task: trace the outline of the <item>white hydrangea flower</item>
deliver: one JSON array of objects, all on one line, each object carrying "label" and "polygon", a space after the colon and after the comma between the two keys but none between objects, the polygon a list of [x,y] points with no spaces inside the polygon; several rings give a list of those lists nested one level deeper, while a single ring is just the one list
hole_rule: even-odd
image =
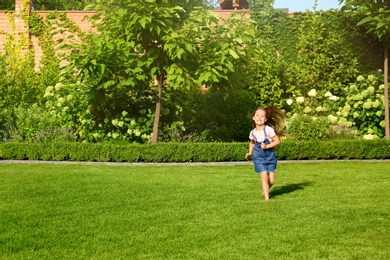
[{"label": "white hydrangea flower", "polygon": [[112,120],[111,123],[115,126],[119,125],[118,124],[118,120],[116,119]]},{"label": "white hydrangea flower", "polygon": [[60,90],[64,85],[61,83],[57,83],[55,86],[55,90]]},{"label": "white hydrangea flower", "polygon": [[112,135],[113,139],[117,139],[119,136],[119,134],[117,133],[113,133]]},{"label": "white hydrangea flower", "polygon": [[94,133],[93,136],[96,140],[97,139],[100,137],[99,133]]},{"label": "white hydrangea flower", "polygon": [[329,92],[326,92],[324,96],[327,97],[331,97],[334,95],[332,93],[328,91]]},{"label": "white hydrangea flower", "polygon": [[67,95],[66,99],[69,101],[73,99],[73,96],[71,95]]},{"label": "white hydrangea flower", "polygon": [[310,113],[311,112],[311,108],[309,107],[305,107],[303,111],[305,113]]},{"label": "white hydrangea flower", "polygon": [[304,97],[303,96],[299,96],[301,97],[296,98],[296,102],[299,103],[299,104],[304,102]]},{"label": "white hydrangea flower", "polygon": [[335,123],[339,120],[338,119],[337,117],[332,115],[328,115],[328,118],[330,122],[334,124]]},{"label": "white hydrangea flower", "polygon": [[363,100],[363,95],[361,94],[357,94],[353,96],[353,99],[357,101],[358,101],[361,100],[359,101]]},{"label": "white hydrangea flower", "polygon": [[357,81],[359,81],[359,82],[364,80],[365,78],[364,77],[360,75],[360,76],[357,77]]},{"label": "white hydrangea flower", "polygon": [[289,99],[286,101],[289,106],[291,106],[293,102],[293,100],[291,99]]},{"label": "white hydrangea flower", "polygon": [[376,114],[379,118],[380,117],[383,115],[382,111],[377,111]]},{"label": "white hydrangea flower", "polygon": [[348,127],[352,127],[353,123],[346,120],[345,120],[341,122],[341,119],[339,123]]},{"label": "white hydrangea flower", "polygon": [[370,74],[369,76],[368,74],[368,80],[372,82],[375,80],[375,76]]},{"label": "white hydrangea flower", "polygon": [[329,97],[329,100],[336,101],[339,99],[337,96],[333,95],[334,96]]},{"label": "white hydrangea flower", "polygon": [[380,122],[380,126],[384,128],[385,126],[385,120],[383,120]]},{"label": "white hydrangea flower", "polygon": [[368,140],[373,140],[373,138],[374,140],[373,135],[369,134],[366,135],[365,136],[364,134],[363,139]]},{"label": "white hydrangea flower", "polygon": [[44,94],[44,98],[52,96],[54,96],[54,94],[50,92],[45,92]]},{"label": "white hydrangea flower", "polygon": [[350,85],[350,90],[354,90],[352,91],[357,90],[357,86],[355,84],[351,84],[353,85]]},{"label": "white hydrangea flower", "polygon": [[323,107],[322,106],[318,106],[316,109],[317,112],[322,112],[323,111]]},{"label": "white hydrangea flower", "polygon": [[123,121],[119,121],[118,124],[119,127],[122,127],[124,123]]},{"label": "white hydrangea flower", "polygon": [[309,96],[312,97],[316,97],[316,90],[315,89],[311,89],[308,93]]},{"label": "white hydrangea flower", "polygon": [[374,108],[378,108],[380,105],[380,101],[379,100],[375,100],[372,104],[373,109]]},{"label": "white hydrangea flower", "polygon": [[131,129],[128,129],[127,132],[130,136],[133,132]]},{"label": "white hydrangea flower", "polygon": [[373,94],[375,92],[375,88],[373,86],[369,86],[367,89],[368,93]]},{"label": "white hydrangea flower", "polygon": [[371,99],[368,99],[367,102],[363,103],[363,108],[366,109],[370,109],[372,107],[372,103]]},{"label": "white hydrangea flower", "polygon": [[141,134],[141,133],[137,128],[134,132],[135,136],[140,136]]},{"label": "white hydrangea flower", "polygon": [[382,84],[379,86],[379,90],[384,90],[384,84]]},{"label": "white hydrangea flower", "polygon": [[355,112],[353,114],[353,118],[358,118],[359,117],[359,113]]},{"label": "white hydrangea flower", "polygon": [[129,113],[126,111],[122,111],[122,116],[126,117],[125,116]]},{"label": "white hydrangea flower", "polygon": [[347,104],[343,107],[343,111],[349,112],[351,110],[351,106],[348,104]]}]

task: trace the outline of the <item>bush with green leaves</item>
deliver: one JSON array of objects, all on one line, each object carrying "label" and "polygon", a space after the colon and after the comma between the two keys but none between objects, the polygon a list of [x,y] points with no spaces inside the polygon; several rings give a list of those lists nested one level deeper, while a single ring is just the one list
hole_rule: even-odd
[{"label": "bush with green leaves", "polygon": [[[384,112],[384,86],[382,83],[382,76],[380,72],[371,74],[367,76],[359,75],[355,81],[344,87],[340,87],[339,95],[335,95],[328,91],[324,95],[319,95],[315,89],[311,89],[308,93],[308,97],[301,96],[289,98],[286,102],[290,107],[290,112],[287,114],[290,118],[297,114],[315,117],[326,116],[332,125],[342,125],[355,131],[358,136],[368,139],[383,137],[385,129]],[[353,132],[349,131],[343,131],[348,136],[353,136]]]},{"label": "bush with green leaves", "polygon": [[288,121],[287,126],[288,138],[298,140],[321,140],[326,138],[326,134],[331,124],[328,119],[329,118],[323,117],[315,117],[308,115],[304,115],[294,114]]},{"label": "bush with green leaves", "polygon": [[335,31],[327,29],[322,18],[323,12],[307,12],[301,17],[303,18],[298,35],[298,42],[296,47],[297,55],[297,59],[288,66],[284,83],[285,83],[288,90],[297,95],[306,97],[309,91],[314,88],[320,94],[324,94],[328,91],[337,94],[340,84],[346,84],[356,76],[356,69],[358,66],[357,60],[348,48],[346,48],[342,38],[337,36]]},{"label": "bush with green leaves", "polygon": [[384,104],[384,93],[383,76],[379,73],[374,73],[366,76],[360,75],[356,78],[356,82],[352,82],[347,86],[342,89],[345,95],[345,99],[341,99],[340,107],[337,112],[338,120],[339,122],[349,124],[357,131],[359,135],[367,139],[382,137],[385,135]]},{"label": "bush with green leaves", "polygon": [[251,129],[252,123],[250,115],[252,110],[256,108],[250,97],[251,93],[247,90],[233,89],[222,91],[212,88],[207,91],[202,92],[197,89],[191,92],[184,110],[184,115],[185,129],[184,134],[202,137],[209,141],[231,142],[234,141],[248,141],[248,135]]},{"label": "bush with green leaves", "polygon": [[45,143],[43,142],[62,141],[75,141],[76,137],[71,128],[64,128],[60,126],[60,120],[51,113],[51,111],[39,106],[37,104],[33,104],[26,107],[19,107],[15,109],[15,115],[16,117],[15,122],[16,128],[20,137],[19,140],[21,141],[34,142],[38,142]]},{"label": "bush with green leaves", "polygon": [[[53,86],[47,88],[44,96],[46,100],[45,106],[52,116],[56,118],[60,121],[61,127],[72,129],[76,132],[79,140],[93,142],[113,140],[114,141],[129,141],[144,142],[150,140],[150,130],[152,123],[152,111],[146,107],[136,106],[138,116],[135,116],[135,111],[131,111],[132,108],[131,103],[135,100],[136,96],[126,95],[117,98],[119,103],[115,104],[115,99],[107,100],[105,104],[102,99],[94,89],[84,84],[78,82],[74,84],[65,84],[59,83]],[[148,99],[148,95],[136,101],[146,104]],[[121,106],[120,100],[127,101],[128,106]],[[97,106],[100,100],[102,106]]]}]

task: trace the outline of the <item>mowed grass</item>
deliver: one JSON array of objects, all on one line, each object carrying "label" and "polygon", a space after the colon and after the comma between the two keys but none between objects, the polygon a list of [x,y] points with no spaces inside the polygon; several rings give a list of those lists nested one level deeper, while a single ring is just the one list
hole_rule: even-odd
[{"label": "mowed grass", "polygon": [[281,163],[278,167],[276,183],[271,192],[271,200],[267,202],[262,200],[259,176],[254,174],[252,165],[224,166],[116,166],[81,164],[64,165],[44,164],[0,164],[0,259],[320,259],[390,259],[390,162],[343,162]]}]

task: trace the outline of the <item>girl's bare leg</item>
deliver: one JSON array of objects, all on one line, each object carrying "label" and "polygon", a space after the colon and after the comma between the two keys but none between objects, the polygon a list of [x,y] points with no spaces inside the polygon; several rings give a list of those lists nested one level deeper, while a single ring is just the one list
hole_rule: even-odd
[{"label": "girl's bare leg", "polygon": [[269,189],[272,189],[270,188],[274,185],[275,181],[275,172],[270,172],[269,175]]},{"label": "girl's bare leg", "polygon": [[269,177],[267,172],[262,172],[261,175],[262,187],[263,193],[265,200],[269,200]]}]

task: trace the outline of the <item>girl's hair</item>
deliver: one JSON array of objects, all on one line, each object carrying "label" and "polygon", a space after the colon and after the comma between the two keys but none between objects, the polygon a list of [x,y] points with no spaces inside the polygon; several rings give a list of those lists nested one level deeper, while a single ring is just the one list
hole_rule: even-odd
[{"label": "girl's hair", "polygon": [[[252,119],[254,115],[255,115],[256,111],[260,110],[264,110],[266,114],[266,120],[267,118],[266,124],[274,128],[275,132],[278,136],[282,136],[286,134],[285,133],[284,129],[286,117],[282,111],[276,107],[274,106],[267,106],[263,108],[258,108],[252,112]],[[255,122],[252,120],[252,123],[253,127],[256,127]]]}]

